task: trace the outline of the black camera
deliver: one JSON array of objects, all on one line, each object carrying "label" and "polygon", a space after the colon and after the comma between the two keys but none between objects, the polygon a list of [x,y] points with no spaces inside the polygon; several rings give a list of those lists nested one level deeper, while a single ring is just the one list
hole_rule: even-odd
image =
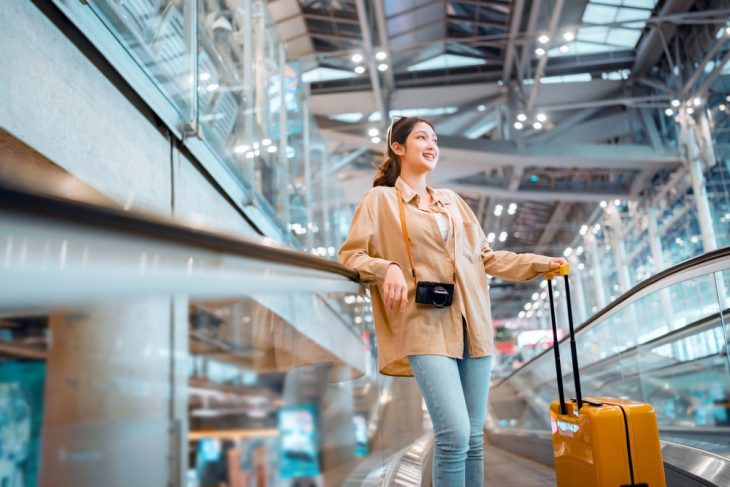
[{"label": "black camera", "polygon": [[416,291],[415,302],[419,304],[425,304],[440,308],[449,306],[453,303],[454,284],[419,281],[417,284]]}]

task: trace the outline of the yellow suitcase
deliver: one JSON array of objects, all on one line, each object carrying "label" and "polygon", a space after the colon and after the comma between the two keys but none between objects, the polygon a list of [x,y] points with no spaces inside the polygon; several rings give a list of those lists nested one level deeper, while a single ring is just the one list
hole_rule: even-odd
[{"label": "yellow suitcase", "polygon": [[[582,398],[575,341],[568,276],[570,271],[568,264],[552,275],[547,275],[554,343],[554,350],[558,383],[559,400],[552,403],[550,409],[553,449],[558,487],[622,487],[627,486],[666,487],[656,415],[650,404],[623,399],[602,397]],[[567,302],[571,352],[576,393],[576,398],[566,401],[564,397],[552,285],[555,275],[564,275]]]}]

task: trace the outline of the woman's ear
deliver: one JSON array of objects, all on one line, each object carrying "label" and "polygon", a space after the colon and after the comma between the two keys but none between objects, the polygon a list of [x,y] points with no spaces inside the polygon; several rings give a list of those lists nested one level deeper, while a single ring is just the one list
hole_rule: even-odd
[{"label": "woman's ear", "polygon": [[395,154],[399,156],[403,156],[405,153],[405,149],[402,144],[401,144],[397,142],[394,142],[391,144],[391,148]]}]

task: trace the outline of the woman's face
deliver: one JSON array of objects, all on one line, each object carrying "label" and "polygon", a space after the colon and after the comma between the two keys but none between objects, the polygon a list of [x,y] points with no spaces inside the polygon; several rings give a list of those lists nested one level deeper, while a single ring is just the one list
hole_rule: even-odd
[{"label": "woman's face", "polygon": [[410,172],[420,173],[433,171],[437,163],[439,152],[436,134],[430,125],[424,122],[418,122],[408,136],[405,142],[405,147],[400,144],[394,144],[394,151],[400,157],[402,168]]}]

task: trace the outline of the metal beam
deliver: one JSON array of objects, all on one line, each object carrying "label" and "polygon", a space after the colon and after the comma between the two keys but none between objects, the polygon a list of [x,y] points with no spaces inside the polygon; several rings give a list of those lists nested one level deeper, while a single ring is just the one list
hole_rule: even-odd
[{"label": "metal beam", "polygon": [[616,106],[620,105],[627,106],[634,106],[651,103],[665,103],[671,101],[671,96],[667,95],[652,95],[648,96],[630,97],[610,98],[601,100],[597,100],[578,102],[550,105],[541,105],[539,110],[551,111],[571,110],[590,107],[597,107]]},{"label": "metal beam", "polygon": [[372,2],[375,7],[375,15],[378,32],[378,36],[380,45],[380,50],[385,53],[387,62],[390,66],[389,69],[384,72],[386,88],[385,103],[387,109],[389,108],[390,92],[395,89],[395,83],[393,71],[393,61],[391,55],[388,39],[388,35],[387,24],[383,8],[383,3],[380,1]]},{"label": "metal beam", "polygon": [[591,192],[576,192],[561,190],[523,190],[511,191],[507,188],[499,187],[487,186],[476,184],[450,183],[443,183],[443,186],[448,188],[461,194],[480,196],[489,196],[493,198],[503,198],[518,201],[537,201],[544,202],[549,201],[572,202],[599,202],[603,200],[618,199],[626,200],[631,198],[630,192],[607,192],[603,193]]},{"label": "metal beam", "polygon": [[[533,79],[533,83],[525,109],[526,113],[531,113],[540,87],[540,79],[544,72],[548,59],[548,55],[546,54],[540,57],[536,71]],[[552,39],[554,37],[559,19],[562,11],[564,0],[556,0],[550,21],[547,35]]]},{"label": "metal beam", "polygon": [[[535,31],[539,14],[540,8],[543,2],[537,0],[533,0],[531,6],[526,35],[529,39],[534,38],[534,31]],[[530,42],[525,42],[522,48],[520,60],[518,67],[518,74],[517,78],[520,83],[524,78],[526,69],[530,62],[531,58],[529,54]]]},{"label": "metal beam", "polygon": [[[668,42],[675,34],[678,27],[673,24],[670,23],[666,24],[647,24],[650,30],[648,34],[644,35],[637,49],[637,53],[635,61],[631,71],[632,78],[645,75],[654,66],[661,56],[663,51],[660,31],[661,29]],[[668,0],[657,15],[661,17],[677,13],[683,13],[688,11],[696,1],[694,0]]]},{"label": "metal beam", "polygon": [[364,0],[356,0],[356,4],[365,50],[365,55],[368,59],[369,75],[376,106],[382,115],[382,119],[385,120],[389,117],[386,110],[377,69],[375,63],[375,59],[372,52],[373,50],[370,27],[367,18],[367,12]]},{"label": "metal beam", "polygon": [[[728,39],[728,36],[722,36],[705,55],[692,74],[687,80],[680,93],[680,98],[684,98],[691,92],[694,85],[704,72],[705,68],[710,62],[714,60],[715,55],[720,51]],[[715,68],[720,70],[724,67],[724,63],[720,62]],[[702,93],[702,89],[697,89],[698,92]],[[725,60],[728,57],[726,53]]]},{"label": "metal beam", "polygon": [[508,43],[506,51],[505,61],[503,67],[503,73],[502,80],[505,84],[510,80],[515,50],[515,40],[518,33],[524,9],[524,0],[515,0],[514,8],[512,11],[512,16]]}]

